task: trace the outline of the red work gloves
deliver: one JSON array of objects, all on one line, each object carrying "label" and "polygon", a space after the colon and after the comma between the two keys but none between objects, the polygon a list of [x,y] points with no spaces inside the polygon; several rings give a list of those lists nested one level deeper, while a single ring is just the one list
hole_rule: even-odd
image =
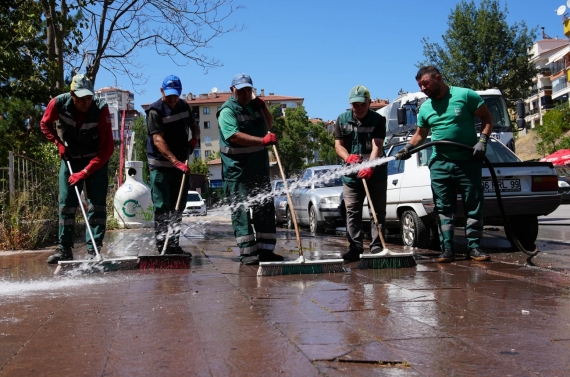
[{"label": "red work gloves", "polygon": [[195,148],[197,144],[197,139],[194,137],[192,137],[189,141],[189,145],[191,149],[192,152]]},{"label": "red work gloves", "polygon": [[352,154],[344,161],[348,164],[357,164],[362,162],[362,158],[358,155],[356,154]]},{"label": "red work gloves", "polygon": [[374,172],[373,168],[369,167],[370,168],[365,168],[360,170],[358,173],[358,178],[366,179],[367,180],[371,178]]},{"label": "red work gloves", "polygon": [[179,161],[178,160],[175,164],[174,162],[174,167],[180,170],[185,174],[189,173],[190,171],[189,167],[185,164]]},{"label": "red work gloves", "polygon": [[256,97],[256,98],[252,100],[255,104],[263,110],[266,106],[265,102],[259,97]]},{"label": "red work gloves", "polygon": [[262,145],[265,146],[270,145],[277,144],[277,138],[275,134],[270,132],[262,138]]},{"label": "red work gloves", "polygon": [[75,185],[80,181],[86,179],[88,176],[88,174],[86,170],[84,169],[79,172],[71,174],[68,180],[69,184],[71,185]]},{"label": "red work gloves", "polygon": [[66,149],[64,145],[58,143],[57,146],[59,151],[59,155],[61,159],[65,159],[66,155]]}]

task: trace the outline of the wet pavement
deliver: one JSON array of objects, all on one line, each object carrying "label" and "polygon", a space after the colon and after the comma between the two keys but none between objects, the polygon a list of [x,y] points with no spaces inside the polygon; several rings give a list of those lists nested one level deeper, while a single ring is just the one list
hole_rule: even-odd
[{"label": "wet pavement", "polygon": [[[84,274],[77,270],[59,277],[52,274],[55,268],[44,263],[51,250],[0,253],[0,376],[339,376],[566,376],[570,367],[570,317],[569,262],[563,258],[544,261],[552,269],[524,266],[526,257],[520,252],[503,252],[508,243],[495,229],[486,229],[485,242],[494,259],[489,264],[460,259],[450,264],[435,264],[437,253],[417,249],[417,268],[385,270],[359,270],[356,263],[347,264],[346,273],[258,277],[256,266],[240,266],[235,250],[235,242],[228,218],[212,214],[204,218],[184,218],[181,246],[194,254],[189,270],[137,270]],[[152,229],[109,231],[103,253],[106,257],[153,254]],[[305,255],[315,258],[338,258],[346,248],[346,239],[333,235],[311,236],[302,232]],[[277,252],[292,260],[297,257],[295,232],[279,229]],[[402,245],[387,244],[392,251],[404,251]],[[78,248],[75,258],[81,259],[85,250]]]}]

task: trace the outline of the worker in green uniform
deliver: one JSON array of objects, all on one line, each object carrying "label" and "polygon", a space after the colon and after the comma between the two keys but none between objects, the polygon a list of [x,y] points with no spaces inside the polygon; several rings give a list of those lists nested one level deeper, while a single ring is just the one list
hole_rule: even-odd
[{"label": "worker in green uniform", "polygon": [[[282,261],[283,257],[274,253],[276,241],[275,212],[270,183],[268,146],[277,143],[277,136],[269,131],[272,124],[272,118],[263,100],[258,97],[252,100],[253,86],[251,77],[243,72],[233,77],[230,89],[233,95],[222,106],[216,115],[218,119],[220,132],[220,152],[222,163],[223,192],[230,201],[232,225],[237,244],[240,250],[240,262],[247,265],[255,265],[262,261]],[[262,200],[248,201],[249,197],[257,197]]]},{"label": "worker in green uniform", "polygon": [[104,100],[94,96],[93,84],[87,76],[79,74],[73,77],[69,93],[64,93],[50,100],[40,123],[41,129],[47,139],[57,145],[61,159],[59,175],[59,243],[54,253],[46,260],[50,264],[56,264],[60,261],[73,260],[74,235],[75,218],[79,200],[74,190],[76,186],[80,193],[85,185],[88,204],[88,222],[92,232],[86,232],[87,259],[92,259],[96,256],[95,247],[100,252],[106,231],[106,198],[108,186],[108,161],[114,150],[110,112]]},{"label": "worker in green uniform", "polygon": [[[490,256],[482,251],[480,247],[483,230],[483,208],[484,196],[482,186],[482,159],[485,155],[487,143],[493,127],[492,116],[481,97],[473,90],[447,85],[436,67],[427,66],[421,67],[415,78],[422,92],[429,98],[420,108],[418,116],[418,127],[411,139],[396,155],[396,159],[407,159],[411,157],[409,151],[416,146],[421,145],[431,131],[431,141],[451,141],[474,147],[474,151],[447,145],[434,145],[432,156],[428,164],[430,171],[433,198],[438,219],[440,245],[442,253],[437,260],[441,263],[451,262],[455,259],[454,244],[454,217],[456,212],[458,191],[462,197],[466,220],[465,230],[467,241],[467,259],[482,261],[490,260]],[[478,140],[475,126],[475,116],[482,120],[481,134]]]},{"label": "worker in green uniform", "polygon": [[[182,249],[179,245],[180,232],[183,208],[176,207],[181,187],[184,183],[183,196],[187,192],[189,168],[185,162],[196,146],[200,137],[200,130],[194,118],[190,107],[186,101],[181,99],[182,85],[178,76],[170,75],[164,79],[160,89],[161,98],[148,106],[145,111],[147,115],[147,155],[150,172],[150,183],[154,210],[155,232],[155,240],[158,253],[162,252],[166,244],[165,254],[185,254],[191,256],[190,252]],[[183,205],[187,202],[184,198]],[[170,226],[171,232],[167,232]]]},{"label": "worker in green uniform", "polygon": [[[345,164],[356,164],[383,156],[383,143],[386,133],[386,118],[370,109],[370,93],[366,87],[359,85],[352,88],[349,95],[350,110],[343,113],[338,117],[335,127],[335,150],[338,156],[344,160]],[[342,176],[343,194],[346,210],[346,220],[347,238],[349,242],[349,251],[343,255],[343,259],[350,261],[358,261],[363,251],[362,210],[366,193],[362,180],[366,179],[373,206],[376,212],[379,224],[383,229],[386,213],[387,165],[383,164],[379,166],[362,168],[355,174]],[[378,228],[372,224],[373,215],[371,217],[371,240],[370,247],[371,253],[380,253],[383,248],[378,232]]]}]

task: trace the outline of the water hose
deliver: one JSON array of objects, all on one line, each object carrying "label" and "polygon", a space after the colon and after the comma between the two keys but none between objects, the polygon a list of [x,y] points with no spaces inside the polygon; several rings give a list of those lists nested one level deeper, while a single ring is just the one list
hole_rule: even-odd
[{"label": "water hose", "polygon": [[[512,241],[518,249],[520,251],[529,256],[526,262],[530,265],[534,265],[531,260],[535,256],[539,253],[538,248],[535,243],[535,249],[532,251],[526,250],[522,245],[516,236],[515,232],[513,230],[508,217],[505,212],[502,200],[502,196],[500,190],[495,189],[495,193],[500,211],[504,222],[505,233],[511,236]],[[413,154],[433,145],[446,145],[453,146],[473,151],[474,148],[460,143],[449,141],[433,141],[410,149],[409,153]],[[493,183],[497,189],[499,186],[495,171],[491,163],[486,156],[483,156],[483,160],[490,171]]]}]

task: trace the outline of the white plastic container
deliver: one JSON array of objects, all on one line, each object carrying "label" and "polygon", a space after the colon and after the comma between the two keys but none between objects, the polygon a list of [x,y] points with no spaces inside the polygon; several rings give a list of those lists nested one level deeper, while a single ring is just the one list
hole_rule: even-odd
[{"label": "white plastic container", "polygon": [[117,190],[114,200],[114,217],[117,219],[119,227],[125,228],[141,228],[154,227],[154,210],[150,187],[143,182],[142,175],[143,162],[139,161],[127,161],[125,164],[125,172],[126,179],[122,186]]}]

